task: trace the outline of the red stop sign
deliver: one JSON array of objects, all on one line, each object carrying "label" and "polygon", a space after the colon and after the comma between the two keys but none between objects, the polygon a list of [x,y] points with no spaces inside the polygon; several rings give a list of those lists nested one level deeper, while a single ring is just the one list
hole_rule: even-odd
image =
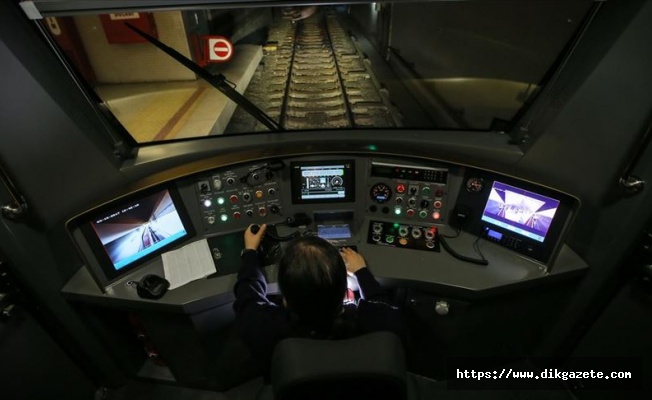
[{"label": "red stop sign", "polygon": [[210,36],[206,38],[208,58],[208,62],[224,62],[230,60],[233,55],[233,46],[231,42],[226,38],[221,36]]}]

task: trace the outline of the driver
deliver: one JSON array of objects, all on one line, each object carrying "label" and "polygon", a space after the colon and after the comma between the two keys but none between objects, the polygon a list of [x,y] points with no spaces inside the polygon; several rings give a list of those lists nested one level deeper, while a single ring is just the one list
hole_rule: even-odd
[{"label": "driver", "polygon": [[[391,302],[389,295],[379,284],[366,266],[364,258],[354,250],[347,248],[339,250],[325,240],[315,236],[298,237],[287,244],[278,262],[278,285],[283,298],[282,305],[278,305],[267,298],[267,283],[259,264],[258,250],[267,225],[262,225],[257,233],[252,233],[251,226],[244,233],[245,248],[242,252],[242,264],[234,290],[236,299],[234,305],[237,327],[253,355],[268,369],[275,344],[286,337],[302,337],[322,339],[341,339],[381,330],[393,331],[405,340],[405,325],[402,314]],[[347,296],[347,273],[354,275],[358,281],[362,297],[357,304],[344,301]]]}]

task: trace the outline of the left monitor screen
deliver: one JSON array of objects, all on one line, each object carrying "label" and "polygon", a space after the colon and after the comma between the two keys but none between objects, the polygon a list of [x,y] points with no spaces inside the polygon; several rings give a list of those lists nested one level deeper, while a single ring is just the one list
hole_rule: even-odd
[{"label": "left monitor screen", "polygon": [[112,266],[115,271],[120,270],[152,255],[158,251],[186,237],[189,233],[183,221],[182,212],[176,204],[168,188],[144,197],[126,202],[121,206],[101,214],[92,220],[90,224]]}]

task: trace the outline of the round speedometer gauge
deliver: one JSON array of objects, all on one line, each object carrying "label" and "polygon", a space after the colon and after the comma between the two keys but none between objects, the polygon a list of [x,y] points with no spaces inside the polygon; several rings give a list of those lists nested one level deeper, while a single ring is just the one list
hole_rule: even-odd
[{"label": "round speedometer gauge", "polygon": [[470,177],[466,182],[466,189],[468,192],[475,193],[482,191],[483,187],[483,180],[480,178],[474,177]]},{"label": "round speedometer gauge", "polygon": [[331,180],[332,187],[333,186],[343,186],[344,182],[341,176],[334,176]]},{"label": "round speedometer gauge", "polygon": [[372,200],[380,204],[385,203],[389,201],[392,195],[392,191],[389,186],[383,183],[378,183],[371,187],[370,193]]}]

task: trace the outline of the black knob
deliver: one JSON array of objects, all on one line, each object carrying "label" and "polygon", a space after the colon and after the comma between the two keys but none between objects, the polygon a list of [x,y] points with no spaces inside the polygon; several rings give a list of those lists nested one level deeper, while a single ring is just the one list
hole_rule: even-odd
[{"label": "black knob", "polygon": [[260,226],[256,224],[252,224],[250,228],[250,232],[255,235],[259,232],[260,228]]}]

